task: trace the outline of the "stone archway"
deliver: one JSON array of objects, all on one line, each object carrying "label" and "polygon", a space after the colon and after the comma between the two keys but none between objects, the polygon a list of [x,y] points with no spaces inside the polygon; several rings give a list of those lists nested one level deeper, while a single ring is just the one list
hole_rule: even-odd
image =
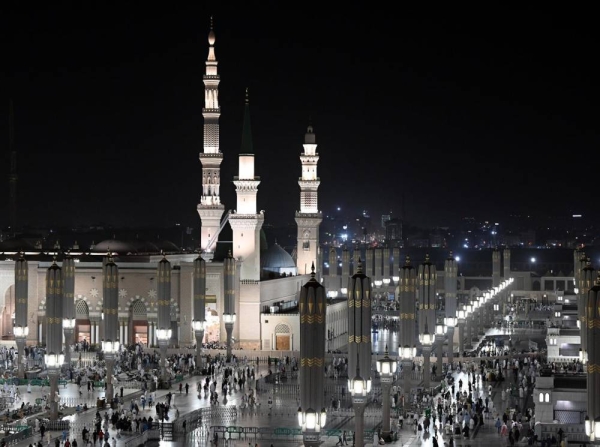
[{"label": "stone archway", "polygon": [[82,342],[86,339],[89,344],[92,340],[91,333],[91,325],[89,317],[89,308],[87,302],[83,299],[78,299],[75,304],[76,321],[75,330],[75,342]]},{"label": "stone archway", "polygon": [[290,328],[287,324],[281,323],[275,327],[275,350],[291,350],[291,333]]},{"label": "stone archway", "polygon": [[148,324],[147,309],[145,304],[141,299],[137,299],[132,302],[129,308],[129,339],[126,343],[133,344],[141,343],[144,346],[148,346]]}]

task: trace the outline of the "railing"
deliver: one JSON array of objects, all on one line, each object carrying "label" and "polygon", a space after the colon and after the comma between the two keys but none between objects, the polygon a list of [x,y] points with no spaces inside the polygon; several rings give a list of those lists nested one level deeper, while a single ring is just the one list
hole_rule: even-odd
[{"label": "railing", "polygon": [[17,431],[9,435],[4,437],[3,439],[6,443],[6,445],[13,445],[19,442],[32,436],[33,432],[33,428],[26,426],[24,428]]},{"label": "railing", "polygon": [[129,380],[127,381],[117,381],[113,384],[115,388],[119,388],[121,387],[129,389],[142,389],[143,387],[143,383],[145,382],[133,380]]},{"label": "railing", "polygon": [[561,427],[565,435],[563,436],[569,439],[569,444],[573,442],[585,442],[589,440],[589,438],[585,433],[585,428],[583,424],[538,423],[535,426],[535,432],[538,436],[538,441],[544,440],[549,436],[553,435],[558,439],[559,437],[557,433]]}]

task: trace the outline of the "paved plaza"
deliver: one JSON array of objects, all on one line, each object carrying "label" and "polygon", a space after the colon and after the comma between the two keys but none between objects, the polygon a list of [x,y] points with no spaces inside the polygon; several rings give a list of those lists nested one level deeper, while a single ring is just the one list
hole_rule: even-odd
[{"label": "paved plaza", "polygon": [[[243,389],[232,391],[224,404],[222,395],[219,396],[219,405],[212,407],[215,416],[200,423],[199,428],[191,429],[186,434],[176,433],[173,442],[160,441],[160,446],[179,445],[190,445],[203,446],[210,445],[214,426],[264,427],[297,429],[297,410],[299,403],[292,385],[287,386],[292,391],[286,392],[286,387],[278,387],[273,396],[273,407],[270,412],[267,402],[273,388],[261,382],[258,395],[258,406],[251,410],[242,408]],[[61,399],[71,405],[86,402],[95,406],[90,411],[66,417],[71,420],[70,439],[76,438],[81,447],[81,431],[85,425],[88,429],[93,426],[96,400],[104,396],[103,389],[90,394],[83,386],[80,393],[77,384],[70,383],[60,387]],[[200,408],[211,408],[208,398],[198,398],[197,383],[204,380],[203,375],[183,378],[183,392],[179,394],[178,383],[172,386],[173,399],[169,414],[169,422],[173,421],[178,410],[180,418]],[[506,438],[501,439],[493,425],[494,421],[491,417],[478,429],[473,431],[468,439],[455,435],[454,446],[490,446],[507,444]],[[327,429],[354,430],[354,419],[350,397],[346,394],[345,399],[341,400],[341,410],[328,409]],[[287,446],[303,445],[297,438],[282,436],[278,439],[256,439],[250,435],[247,439],[231,439],[226,442],[230,446]],[[400,432],[398,440],[388,444],[400,446],[432,446],[431,436],[416,436],[410,424],[406,424]],[[380,331],[373,341],[373,352],[383,352],[385,345],[395,346],[395,332]],[[381,408],[372,404],[365,414],[365,430],[381,428]],[[325,400],[328,405],[332,397],[341,398],[339,394],[332,396],[332,390],[347,386],[347,379],[327,379],[326,388],[330,391]],[[497,411],[502,411],[509,406],[508,401],[502,401],[501,384],[494,386],[491,398]],[[19,390],[25,402],[33,402],[43,394],[39,386],[32,387],[32,393],[27,393],[27,386],[19,386]],[[124,389],[125,408],[133,398],[139,400],[141,391],[133,389]],[[130,443],[135,435],[125,434],[116,440],[116,447],[137,445]],[[322,437],[323,446],[336,446],[337,436]],[[19,442],[14,446],[27,446],[32,442],[41,439],[37,432],[32,438]],[[267,364],[259,364],[256,377],[266,376],[268,368]],[[169,390],[157,390],[156,395],[157,401],[164,401]],[[439,445],[448,445],[448,436],[440,433],[438,439]],[[155,409],[146,408],[141,415],[156,417]],[[453,374],[457,382],[460,378],[466,383],[465,373],[457,373]],[[502,383],[502,388],[511,383],[512,377],[507,374],[507,381]],[[51,431],[51,438],[61,436],[61,431]],[[231,418],[232,411],[222,408],[236,408],[236,416]],[[256,385],[251,381],[247,384],[245,392]],[[110,437],[116,437],[116,430],[109,429]],[[189,383],[189,394],[185,393],[185,383]],[[221,376],[216,379],[220,390]],[[225,445],[225,440],[221,438],[219,445]],[[525,401],[520,401],[520,407],[525,406]],[[118,393],[120,387],[116,383],[115,389]],[[380,386],[376,380],[373,387]],[[48,392],[47,386],[43,392]],[[226,415],[220,418],[219,414]]]}]

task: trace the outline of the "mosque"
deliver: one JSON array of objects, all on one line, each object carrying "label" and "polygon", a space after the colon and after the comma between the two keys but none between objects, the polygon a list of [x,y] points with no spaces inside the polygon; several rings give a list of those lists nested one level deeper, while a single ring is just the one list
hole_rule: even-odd
[{"label": "mosque", "polygon": [[[300,157],[301,176],[298,180],[300,195],[299,211],[294,215],[297,226],[297,245],[294,257],[276,243],[267,246],[263,228],[265,213],[256,209],[260,180],[255,174],[255,156],[253,152],[248,94],[245,100],[242,147],[238,160],[238,175],[233,179],[238,203],[228,212],[220,197],[220,167],[224,157],[219,146],[219,76],[215,47],[216,37],[212,25],[208,37],[208,52],[204,77],[205,95],[203,112],[204,124],[203,152],[199,154],[202,172],[202,193],[197,209],[201,222],[201,256],[206,262],[206,318],[205,343],[224,343],[226,333],[223,319],[225,295],[224,255],[235,258],[235,312],[237,316],[232,335],[235,347],[258,350],[299,350],[299,320],[296,306],[301,287],[310,277],[312,269],[330,292],[327,313],[328,334],[347,334],[347,292],[345,283],[361,258],[368,277],[373,277],[376,296],[386,300],[396,300],[401,251],[397,248],[343,249],[341,253],[327,249],[325,265],[319,239],[319,227],[323,218],[318,206],[319,179],[317,172],[319,157],[314,129],[308,125]],[[182,252],[174,243],[120,240],[114,238],[97,243],[88,250],[77,245],[45,247],[38,241],[12,240],[0,243],[0,251],[4,256],[0,264],[0,335],[5,339],[11,339],[15,307],[15,261],[21,252],[28,261],[28,344],[44,343],[46,334],[45,279],[47,269],[55,260],[60,265],[67,254],[75,260],[75,287],[73,295],[75,314],[75,338],[97,344],[103,339],[102,319],[103,305],[103,258],[110,252],[119,268],[118,285],[119,342],[129,344],[139,342],[149,346],[157,346],[157,264],[165,256],[172,266],[171,311],[172,346],[190,346],[195,344],[193,329],[193,275],[195,254]],[[474,295],[498,282],[501,275],[499,254],[494,250],[492,276],[460,276],[455,279],[457,294]],[[528,273],[511,271],[510,250],[504,250],[504,276],[516,277],[518,290],[531,290],[536,286]],[[232,240],[224,254],[218,246],[219,235],[228,224],[231,228]],[[437,274],[437,289],[443,295],[445,285],[444,270]],[[572,274],[553,280],[572,285]],[[444,252],[437,262],[432,253],[432,262],[442,265],[449,254]]]}]

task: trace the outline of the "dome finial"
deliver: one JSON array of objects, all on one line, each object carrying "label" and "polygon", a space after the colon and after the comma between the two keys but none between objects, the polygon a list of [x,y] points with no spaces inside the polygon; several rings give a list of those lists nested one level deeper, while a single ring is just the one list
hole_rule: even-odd
[{"label": "dome finial", "polygon": [[249,89],[250,88],[246,87],[245,92],[245,103],[248,104],[249,104]]},{"label": "dome finial", "polygon": [[311,267],[311,279],[315,279],[315,267],[314,262],[313,260]]},{"label": "dome finial", "polygon": [[409,266],[411,263],[410,257],[408,254],[405,259],[405,266]]},{"label": "dome finial", "polygon": [[360,257],[358,259],[357,272],[358,274],[362,274],[363,273],[362,268],[362,261]]}]

